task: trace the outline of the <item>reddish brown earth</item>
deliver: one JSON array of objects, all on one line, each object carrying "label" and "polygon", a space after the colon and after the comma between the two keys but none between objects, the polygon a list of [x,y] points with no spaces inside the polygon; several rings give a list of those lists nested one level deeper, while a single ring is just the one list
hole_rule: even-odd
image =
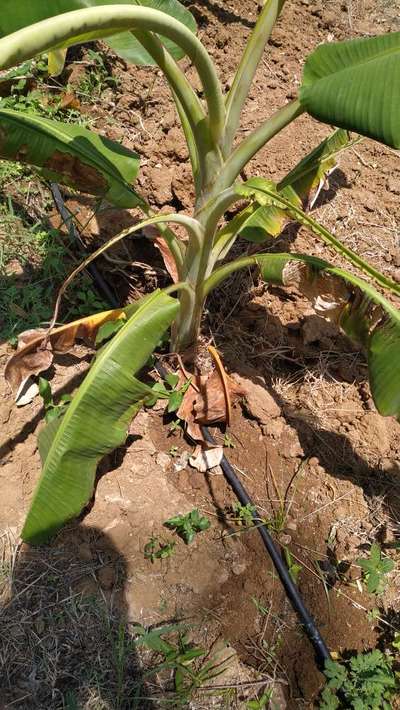
[{"label": "reddish brown earth", "polygon": [[[265,289],[251,272],[226,284],[211,299],[203,332],[218,346],[228,370],[251,383],[249,403],[236,406],[230,435],[235,447],[226,452],[255,501],[268,519],[276,519],[282,500],[288,513],[276,537],[302,566],[299,578],[300,590],[331,650],[339,653],[388,645],[400,626],[400,577],[397,564],[385,593],[376,599],[361,589],[356,559],[364,555],[375,539],[398,562],[393,546],[399,535],[400,503],[399,424],[376,413],[369,391],[364,358],[348,340],[319,319],[293,290]],[[308,645],[255,531],[232,535],[233,523],[229,510],[234,500],[218,467],[204,476],[187,466],[177,472],[174,465],[188,446],[180,432],[170,434],[160,409],[140,413],[132,425],[126,446],[102,462],[95,497],[88,512],[33,559],[37,570],[57,569],[38,595],[21,596],[16,607],[20,621],[38,611],[45,621],[42,628],[19,626],[16,637],[11,615],[6,614],[2,633],[10,639],[7,653],[18,669],[2,681],[6,708],[64,708],[54,688],[69,687],[63,676],[75,687],[70,664],[81,656],[65,643],[50,685],[49,674],[32,673],[37,650],[48,635],[48,603],[60,610],[66,593],[105,599],[116,614],[146,626],[177,618],[191,618],[196,624],[194,638],[208,649],[223,638],[238,653],[239,664],[226,683],[253,679],[250,668],[281,683],[289,708],[314,707],[322,680]],[[120,87],[103,95],[100,106],[87,108],[97,129],[135,149],[143,156],[139,186],[154,207],[190,210],[192,196],[186,151],[162,77],[151,68],[129,69],[113,58],[112,65]],[[344,155],[319,199],[316,215],[346,243],[396,280],[400,280],[399,223],[400,170],[398,153],[367,140]],[[241,128],[243,134],[296,94],[304,56],[319,42],[399,29],[398,4],[383,2],[303,2],[288,2],[257,75]],[[1,468],[0,524],[12,542],[17,539],[40,469],[36,435],[44,415],[38,400],[22,409],[16,409],[4,382],[0,382]],[[219,3],[200,0],[191,7],[199,24],[199,35],[210,51],[227,87],[232,79],[235,65],[256,16],[256,3],[250,0]],[[261,175],[278,179],[329,131],[303,116],[268,145],[246,169],[246,176]],[[172,558],[150,564],[142,550],[152,534],[169,537],[162,525],[167,518],[197,506],[213,523],[190,547],[179,542]],[[134,266],[120,269],[121,289],[132,296],[167,281],[158,252],[141,241],[129,247],[129,260],[149,263],[149,270]],[[84,348],[58,360],[50,372],[54,392],[73,391],[90,359]],[[274,248],[315,253],[340,263],[339,258],[309,234],[292,226],[285,230]],[[97,218],[85,231],[88,241],[101,242],[131,222],[135,216],[113,210]],[[31,552],[21,549],[10,594],[24,594]],[[322,582],[320,568],[331,572],[339,561],[342,573],[328,590]],[[230,705],[196,704],[192,707],[242,707],[238,690]],[[88,200],[78,200],[81,217],[88,213]],[[0,364],[4,364],[12,348],[3,345]],[[367,611],[378,607],[381,621],[372,620]],[[57,555],[64,559],[65,568],[57,566]],[[23,654],[27,643],[33,654]]]}]

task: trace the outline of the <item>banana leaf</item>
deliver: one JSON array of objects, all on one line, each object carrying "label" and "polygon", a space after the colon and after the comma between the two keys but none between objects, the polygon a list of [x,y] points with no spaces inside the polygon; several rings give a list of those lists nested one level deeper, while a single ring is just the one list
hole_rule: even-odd
[{"label": "banana leaf", "polygon": [[139,158],[137,154],[119,144],[98,135],[80,126],[62,123],[32,114],[8,109],[0,109],[0,158],[26,163],[39,168],[42,175],[46,178],[96,196],[105,198],[114,205],[123,208],[134,207],[142,201],[131,186],[137,175],[139,167]]},{"label": "banana leaf", "polygon": [[147,396],[153,396],[153,391],[134,376],[141,369],[176,316],[179,308],[178,301],[159,291],[138,301],[136,310],[111,341],[100,349],[88,373],[62,418],[50,422],[39,435],[39,449],[43,465],[43,470],[35,491],[22,533],[23,540],[36,544],[44,542],[69,520],[77,516],[92,497],[97,464],[103,456],[125,442],[128,424]]},{"label": "banana leaf", "polygon": [[400,122],[399,117],[400,95],[400,31],[371,37],[320,45],[308,58],[305,64],[299,98],[302,105],[309,114],[320,121],[353,131],[377,140],[389,146],[400,149]]},{"label": "banana leaf", "polygon": [[310,300],[317,314],[338,325],[348,336],[362,345],[365,350],[367,357],[372,397],[379,412],[384,415],[392,415],[400,419],[400,312],[369,284],[349,272],[314,257],[295,254],[270,254],[255,256],[265,282],[286,286],[294,286]]},{"label": "banana leaf", "polygon": [[[313,198],[316,191],[336,165],[338,155],[351,145],[353,141],[347,131],[338,129],[325,139],[305,157],[276,185],[276,189],[294,205],[300,207],[307,207]],[[280,234],[290,218],[286,210],[274,205],[260,206],[253,203],[242,210],[219,233],[218,242],[221,238],[228,248],[237,234],[248,241],[255,243],[262,243],[269,237],[276,237]],[[225,257],[226,249],[221,254],[220,258]],[[257,177],[254,182],[257,186]]]},{"label": "banana leaf", "polygon": [[[0,19],[0,38],[45,19],[74,10],[98,6],[127,4],[151,8],[161,11],[178,20],[192,31],[196,33],[196,23],[191,13],[177,0],[23,0],[2,0],[2,11]],[[141,65],[151,65],[155,62],[132,34],[128,32],[122,32],[103,39],[115,52],[129,62]],[[178,60],[184,56],[184,52],[175,44],[167,38],[159,37],[174,58]],[[68,42],[69,46],[75,42]]]}]

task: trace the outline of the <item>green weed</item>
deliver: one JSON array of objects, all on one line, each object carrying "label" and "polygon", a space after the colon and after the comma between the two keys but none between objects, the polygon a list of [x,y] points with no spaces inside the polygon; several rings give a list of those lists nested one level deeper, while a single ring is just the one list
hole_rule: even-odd
[{"label": "green weed", "polygon": [[89,49],[87,55],[92,65],[90,69],[85,73],[80,82],[76,92],[82,99],[91,102],[100,98],[102,94],[105,90],[110,88],[115,89],[119,86],[116,78],[111,75],[107,67],[102,53]]},{"label": "green weed", "polygon": [[193,509],[192,511],[184,515],[175,516],[164,522],[164,526],[175,531],[185,542],[186,544],[190,544],[194,539],[195,535],[209,528],[210,526],[210,521],[204,516],[200,516],[198,509]]},{"label": "green weed", "polygon": [[324,672],[327,679],[327,683],[321,694],[320,710],[335,710],[342,707],[351,708],[355,710],[391,710],[390,699],[394,697],[398,684],[393,668],[393,660],[390,655],[385,655],[375,648],[373,651],[354,656],[347,662],[335,662],[329,659],[326,663]]},{"label": "green weed", "polygon": [[378,543],[373,543],[370,549],[370,555],[368,559],[360,558],[355,562],[361,567],[363,580],[366,585],[368,592],[372,594],[382,594],[386,585],[386,575],[394,569],[395,563],[389,557],[382,557],[381,549]]},{"label": "green weed", "polygon": [[[10,199],[0,204],[0,337],[16,345],[18,333],[30,328],[36,328],[50,320],[52,315],[55,293],[72,268],[71,259],[66,245],[58,230],[49,228],[40,222],[30,224],[25,215],[20,216],[15,213],[12,201]],[[64,300],[62,316],[67,321],[90,314],[94,310],[106,310],[109,306],[98,297],[88,276],[84,275],[77,281],[77,289],[69,294]],[[9,165],[0,161],[0,185],[7,180]],[[15,174],[15,179],[22,177]]]},{"label": "green weed", "polygon": [[[145,679],[167,669],[173,672],[173,697],[170,702],[177,708],[186,707],[198,689],[223,673],[229,663],[230,658],[226,658],[219,662],[217,656],[207,659],[207,651],[190,642],[187,635],[187,629],[181,623],[148,630],[140,626],[135,629],[138,633],[137,646],[144,646],[160,655],[160,662],[145,673]],[[164,636],[174,636],[167,640]]]},{"label": "green weed", "polygon": [[156,559],[165,559],[170,557],[174,554],[175,550],[176,543],[173,541],[168,541],[160,540],[158,537],[152,536],[149,541],[145,544],[144,549],[144,557],[150,560],[153,564]]},{"label": "green weed", "polygon": [[39,377],[38,385],[39,387],[39,394],[42,398],[45,411],[45,419],[47,423],[61,416],[64,412],[67,405],[71,402],[72,398],[70,395],[66,394],[61,395],[59,405],[54,404],[50,383],[44,377]]}]

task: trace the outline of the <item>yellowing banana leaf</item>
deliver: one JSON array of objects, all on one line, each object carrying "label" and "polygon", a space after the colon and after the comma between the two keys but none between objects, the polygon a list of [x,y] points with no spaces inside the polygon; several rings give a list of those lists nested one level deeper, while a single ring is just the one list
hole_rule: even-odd
[{"label": "yellowing banana leaf", "polygon": [[134,304],[123,308],[110,310],[85,317],[53,329],[48,337],[45,329],[30,330],[20,334],[17,349],[8,361],[4,371],[5,379],[13,390],[17,391],[21,385],[28,377],[36,375],[45,370],[51,365],[53,358],[53,353],[67,353],[79,338],[90,344],[94,344],[98,329],[107,322],[126,319],[134,310]]},{"label": "yellowing banana leaf", "polygon": [[48,53],[48,72],[49,76],[55,77],[59,76],[62,72],[64,68],[66,58],[67,50],[65,49],[58,49]]},{"label": "yellowing banana leaf", "polygon": [[[196,32],[196,23],[191,13],[177,0],[37,0],[2,0],[0,23],[0,39],[18,30],[48,18],[71,11],[91,7],[111,5],[126,5],[146,7],[158,10],[178,20],[192,31]],[[126,61],[137,64],[154,64],[154,61],[134,36],[129,32],[123,32],[107,37],[107,33],[96,33],[97,38],[104,36],[106,41],[116,53],[123,57]],[[160,39],[176,60],[184,57],[184,52],[174,43],[168,39],[160,36]],[[68,41],[68,46],[95,38],[82,36]]]},{"label": "yellowing banana leaf", "polygon": [[326,262],[316,258],[297,254],[270,254],[255,256],[263,277],[267,282],[286,286],[290,285],[294,286],[311,301],[316,313],[336,324],[351,338],[361,343],[367,355],[371,392],[378,411],[384,415],[393,415],[400,419],[400,312],[369,284],[345,270],[331,266]]},{"label": "yellowing banana leaf", "polygon": [[43,470],[35,491],[22,534],[23,540],[35,544],[44,542],[66,522],[79,514],[92,495],[96,469],[97,465],[102,457],[124,442],[129,422],[146,397],[154,394],[151,388],[138,381],[134,375],[141,369],[176,316],[179,308],[179,302],[162,292],[158,291],[138,301],[134,313],[108,344],[99,351],[84,381],[73,398],[62,418],[52,421],[40,434],[39,447],[43,464]]},{"label": "yellowing banana leaf", "polygon": [[123,208],[135,207],[141,200],[131,186],[137,175],[139,164],[139,158],[136,153],[116,143],[98,135],[80,126],[65,124],[28,113],[5,109],[0,109],[0,158],[29,164],[37,167],[45,177],[53,181],[67,185],[83,192],[105,198],[114,205]]},{"label": "yellowing banana leaf", "polygon": [[320,45],[308,58],[305,64],[299,98],[304,109],[313,117],[323,122],[351,130],[382,142],[395,148],[400,148],[400,122],[399,117],[400,95],[400,31],[371,37]]},{"label": "yellowing banana leaf", "polygon": [[400,285],[382,273],[367,262],[358,254],[345,245],[322,225],[305,212],[292,200],[288,199],[284,192],[278,190],[276,185],[270,181],[259,178],[255,178],[243,183],[238,183],[235,187],[238,194],[253,200],[262,207],[268,207],[272,206],[282,208],[286,211],[290,217],[309,229],[323,241],[347,259],[354,266],[372,278],[381,286],[400,296]]}]

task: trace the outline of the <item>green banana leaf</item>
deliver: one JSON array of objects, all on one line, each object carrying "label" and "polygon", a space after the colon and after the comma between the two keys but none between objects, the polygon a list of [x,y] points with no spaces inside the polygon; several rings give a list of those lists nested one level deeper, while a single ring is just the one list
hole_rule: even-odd
[{"label": "green banana leaf", "polygon": [[100,349],[85,379],[62,418],[51,422],[39,435],[39,450],[42,458],[43,468],[21,536],[25,541],[36,544],[44,542],[66,522],[79,514],[92,495],[97,465],[102,457],[124,442],[128,425],[146,397],[154,394],[151,388],[138,381],[134,376],[143,366],[176,316],[179,308],[179,302],[159,290],[138,302],[136,311],[112,339]]},{"label": "green banana leaf", "polygon": [[266,207],[274,206],[285,210],[290,217],[309,229],[318,237],[345,258],[354,266],[372,278],[381,286],[400,296],[400,285],[385,275],[366,261],[358,254],[345,245],[333,234],[313,218],[286,196],[285,191],[279,191],[274,182],[258,177],[249,180],[244,183],[238,183],[234,186],[238,194],[255,201],[259,206]]},{"label": "green banana leaf", "polygon": [[309,256],[294,254],[267,254],[254,257],[266,282],[286,286],[293,285],[304,295],[310,299],[317,314],[337,324],[350,338],[361,343],[367,355],[371,393],[378,411],[384,415],[393,415],[400,419],[400,312],[369,284],[345,270],[334,267],[322,260]]},{"label": "green banana leaf", "polygon": [[[276,189],[294,205],[300,207],[305,206],[313,197],[315,191],[335,166],[337,157],[340,153],[354,143],[347,131],[338,129],[325,139],[296,165],[277,185]],[[255,243],[262,243],[269,237],[276,237],[280,234],[290,218],[286,210],[275,205],[261,206],[253,204],[246,207],[232,219],[226,227],[221,230],[218,239],[224,238],[224,242],[228,242],[229,237],[234,238],[237,234],[248,241]],[[225,249],[220,258],[225,256]],[[258,179],[254,178],[256,184]]]},{"label": "green banana leaf", "polygon": [[308,58],[305,64],[299,98],[304,109],[313,117],[326,123],[352,130],[396,148],[400,148],[400,122],[399,117],[400,95],[400,31],[373,37],[320,45]]},{"label": "green banana leaf", "polygon": [[106,198],[111,203],[122,208],[131,208],[140,203],[141,199],[131,187],[139,169],[139,158],[136,153],[85,128],[48,119],[32,114],[6,109],[0,109],[0,159],[23,162],[38,167],[43,176],[53,181],[67,185],[83,192]]},{"label": "green banana leaf", "polygon": [[[191,13],[177,0],[39,0],[2,0],[2,12],[0,18],[0,38],[45,19],[67,12],[84,8],[116,4],[120,5],[124,4],[141,6],[162,11],[178,20],[192,31],[196,33],[196,23]],[[131,33],[124,32],[109,37],[104,40],[115,52],[127,61],[135,64],[146,65],[154,64],[153,59]],[[175,44],[167,38],[160,37],[163,43],[177,61],[184,56],[184,52]],[[70,41],[68,46],[75,43]]]}]

